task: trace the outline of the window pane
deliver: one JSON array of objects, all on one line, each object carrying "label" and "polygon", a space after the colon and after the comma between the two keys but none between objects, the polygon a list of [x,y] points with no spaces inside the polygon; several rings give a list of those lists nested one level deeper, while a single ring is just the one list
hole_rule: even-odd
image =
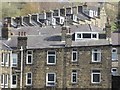
[{"label": "window pane", "polygon": [[97,34],[92,34],[92,38],[97,38]]},{"label": "window pane", "polygon": [[76,60],[77,57],[75,56],[77,55],[74,51],[73,54],[73,60]]},{"label": "window pane", "polygon": [[48,81],[54,81],[54,74],[48,74]]},{"label": "window pane", "polygon": [[8,81],[8,75],[5,75],[5,84],[9,83],[8,82],[7,79]]},{"label": "window pane", "polygon": [[28,56],[28,63],[31,63],[33,61],[31,59],[33,58],[30,56]]},{"label": "window pane", "polygon": [[27,82],[27,84],[31,84],[31,79],[28,79]]},{"label": "window pane", "polygon": [[100,74],[93,74],[93,82],[100,82]]},{"label": "window pane", "polygon": [[117,56],[118,58],[117,54],[118,53],[112,53],[112,60],[117,60]]},{"label": "window pane", "polygon": [[55,56],[48,56],[48,63],[55,63]]},{"label": "window pane", "polygon": [[13,75],[12,78],[12,84],[16,84],[16,75]]},{"label": "window pane", "polygon": [[1,84],[3,84],[4,76],[5,75],[1,75]]},{"label": "window pane", "polygon": [[81,34],[77,34],[77,38],[81,38]]},{"label": "window pane", "polygon": [[97,60],[98,56],[97,58],[97,53],[94,53],[94,61],[98,61]]},{"label": "window pane", "polygon": [[74,73],[73,76],[73,82],[77,82],[77,74]]},{"label": "window pane", "polygon": [[31,78],[31,73],[28,73],[28,78]]},{"label": "window pane", "polygon": [[91,38],[91,34],[83,34],[83,38]]}]

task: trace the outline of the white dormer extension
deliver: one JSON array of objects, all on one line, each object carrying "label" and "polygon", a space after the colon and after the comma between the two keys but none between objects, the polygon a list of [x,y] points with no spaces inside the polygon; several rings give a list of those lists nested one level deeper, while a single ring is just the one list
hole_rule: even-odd
[{"label": "white dormer extension", "polygon": [[75,41],[84,40],[98,40],[99,39],[99,35],[98,32],[75,32]]}]

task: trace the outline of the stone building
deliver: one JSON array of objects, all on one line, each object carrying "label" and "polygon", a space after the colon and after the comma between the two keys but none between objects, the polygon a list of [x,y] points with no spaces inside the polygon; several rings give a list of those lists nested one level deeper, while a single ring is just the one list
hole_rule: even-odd
[{"label": "stone building", "polygon": [[[3,70],[9,74],[6,77],[6,73],[2,72],[1,77],[2,82],[6,82],[8,85],[8,88],[23,88],[29,89],[38,88],[51,88],[55,89],[60,88],[111,88],[111,44],[109,39],[105,39],[109,36],[107,31],[106,32],[96,26],[85,24],[86,25],[82,25],[60,26],[56,26],[55,28],[51,26],[43,27],[42,28],[38,26],[30,27],[23,27],[16,29],[12,29],[11,31],[15,35],[10,37],[12,38],[3,41],[11,50],[11,59],[7,59],[10,63],[7,67],[8,71],[6,70],[6,66],[1,66]],[[3,88],[7,88],[7,87],[5,87],[5,83],[3,83]],[[109,29],[111,28],[107,27],[106,30],[111,30]]]}]

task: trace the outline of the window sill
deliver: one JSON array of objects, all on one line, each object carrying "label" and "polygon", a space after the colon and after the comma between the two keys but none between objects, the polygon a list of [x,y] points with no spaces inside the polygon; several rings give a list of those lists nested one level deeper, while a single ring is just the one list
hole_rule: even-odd
[{"label": "window sill", "polygon": [[90,62],[90,64],[102,64],[102,62]]},{"label": "window sill", "polygon": [[91,83],[91,85],[97,85],[101,86],[102,85],[101,82],[99,83]]}]

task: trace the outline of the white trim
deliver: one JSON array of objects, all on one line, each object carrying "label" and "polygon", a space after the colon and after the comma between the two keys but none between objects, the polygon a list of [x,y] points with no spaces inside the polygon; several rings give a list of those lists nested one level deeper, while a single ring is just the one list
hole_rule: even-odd
[{"label": "white trim", "polygon": [[[118,60],[118,55],[117,51],[118,53],[117,48],[112,48],[111,52],[112,54],[116,54],[117,58],[116,56],[116,59],[113,59],[112,57],[112,61]],[[115,52],[112,51],[115,50]]]},{"label": "white trim", "polygon": [[[118,68],[111,68],[111,72],[113,76],[116,76],[118,73]],[[116,71],[113,71],[113,69],[116,69]]]},{"label": "white trim", "polygon": [[[75,32],[75,41],[83,39],[88,40],[86,39],[98,40],[99,39],[98,35],[99,37],[99,33],[97,32]],[[91,36],[91,38],[83,38],[83,34],[90,34]],[[81,37],[79,38],[76,36],[79,34],[81,34]],[[96,38],[92,38],[94,37],[91,35],[96,34]]]},{"label": "white trim", "polygon": [[4,53],[2,53],[2,55],[1,66],[4,66]]},{"label": "white trim", "polygon": [[[27,72],[26,75],[26,84],[27,86],[31,86],[32,84],[32,72]],[[28,84],[27,80],[30,79],[31,80],[31,84]],[[31,74],[31,78],[28,78],[28,74]]]},{"label": "white trim", "polygon": [[[33,62],[33,51],[32,50],[28,50],[27,52],[26,63],[27,64],[32,64]],[[28,56],[31,56],[31,63],[28,62]],[[28,54],[28,52],[31,52],[31,54]]]},{"label": "white trim", "polygon": [[5,83],[6,81],[5,88],[8,88],[8,74],[4,74],[6,75],[3,77],[5,77],[4,80],[7,80],[3,82]]},{"label": "white trim", "polygon": [[[56,73],[49,72],[51,73],[46,73],[46,86],[55,86],[56,84]],[[48,81],[48,74],[54,74],[54,81]],[[54,83],[54,85],[50,85],[49,83]]]},{"label": "white trim", "polygon": [[[78,52],[73,50],[72,53],[72,62],[77,62],[78,57],[77,56],[78,56]],[[73,60],[73,53],[77,54],[76,55],[76,58],[77,59]]]},{"label": "white trim", "polygon": [[[17,76],[18,75],[15,74],[11,75],[11,88],[17,88]],[[14,85],[12,84],[13,80],[13,76],[16,76],[16,84]]]},{"label": "white trim", "polygon": [[[101,62],[101,49],[92,49],[92,62]],[[94,59],[94,53],[100,54],[100,57],[97,57],[100,59],[96,61]],[[95,51],[96,50],[98,51]]]},{"label": "white trim", "polygon": [[[4,88],[4,80],[5,80],[4,77],[5,79],[4,74],[1,74],[1,80],[3,83],[1,83],[1,88]],[[2,80],[3,77],[3,82]]]},{"label": "white trim", "polygon": [[[52,50],[48,50],[50,51],[47,51],[47,64],[50,65],[55,65],[56,63],[56,51]],[[54,56],[55,58],[54,63],[49,63],[48,60],[49,62],[48,57],[50,56]],[[48,52],[55,52],[55,54],[50,54],[49,56]]]},{"label": "white trim", "polygon": [[[77,77],[78,79],[78,73],[76,72],[72,72],[71,77],[71,83],[77,83],[78,82]],[[77,75],[76,76],[76,82],[73,82],[73,74]]]},{"label": "white trim", "polygon": [[[101,83],[101,75],[100,71],[99,73],[93,72],[92,71],[91,78],[91,83],[96,84],[97,84]],[[99,80],[100,79],[99,81],[100,81],[100,82],[94,82],[93,81],[93,75],[95,74],[99,74],[100,76]]]}]

